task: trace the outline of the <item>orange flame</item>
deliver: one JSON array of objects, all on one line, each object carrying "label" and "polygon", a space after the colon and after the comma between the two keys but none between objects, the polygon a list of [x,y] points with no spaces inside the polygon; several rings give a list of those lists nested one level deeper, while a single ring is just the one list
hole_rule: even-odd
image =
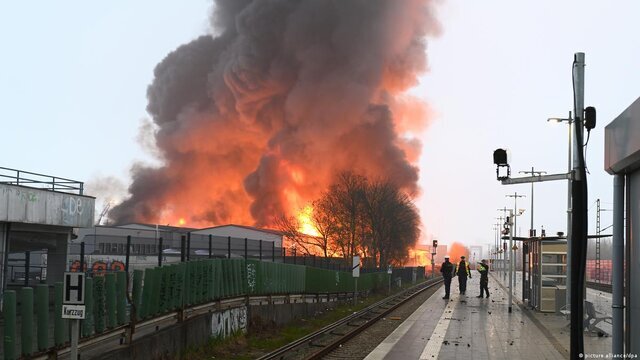
[{"label": "orange flame", "polygon": [[311,205],[307,205],[297,214],[297,218],[299,225],[299,231],[304,234],[312,236],[320,236],[320,234],[315,227],[312,222],[313,208]]}]

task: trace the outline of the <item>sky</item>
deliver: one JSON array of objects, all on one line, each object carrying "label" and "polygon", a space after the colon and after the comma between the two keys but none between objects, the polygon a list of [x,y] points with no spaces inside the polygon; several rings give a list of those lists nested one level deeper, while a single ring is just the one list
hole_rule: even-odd
[{"label": "sky", "polygon": [[[598,124],[592,132],[587,150],[590,231],[595,232],[595,202],[599,197],[603,209],[612,209],[612,178],[604,170],[604,127],[640,95],[640,41],[639,2],[630,1],[484,1],[442,0],[437,8],[442,30],[440,36],[428,39],[429,70],[410,93],[426,101],[432,112],[429,126],[422,135],[423,149],[419,164],[422,193],[416,202],[422,215],[425,239],[437,238],[441,244],[456,242],[485,245],[493,242],[499,207],[514,207],[513,199],[504,196],[516,192],[527,196],[518,200],[517,207],[526,210],[518,220],[518,233],[525,235],[531,223],[530,185],[501,185],[496,179],[492,156],[494,148],[509,148],[513,176],[532,167],[553,174],[567,171],[567,124],[548,124],[547,117],[566,117],[572,108],[571,65],[575,51],[586,53],[585,105],[597,107]],[[178,46],[208,32],[209,0],[179,1],[94,2],[78,1],[42,2],[3,2],[0,6],[0,102],[3,139],[0,143],[0,166],[88,181],[111,175],[127,185],[132,163],[157,161],[137,140],[141,125],[151,117],[146,113],[146,89],[151,81],[155,65]],[[566,230],[566,181],[535,184],[534,227],[544,226],[548,234]],[[602,229],[611,224],[611,211],[602,211]]]}]

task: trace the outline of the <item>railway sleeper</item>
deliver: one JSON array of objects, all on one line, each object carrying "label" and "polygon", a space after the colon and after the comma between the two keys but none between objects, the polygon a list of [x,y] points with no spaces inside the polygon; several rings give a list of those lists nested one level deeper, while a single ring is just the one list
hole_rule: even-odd
[{"label": "railway sleeper", "polygon": [[318,341],[318,343],[311,341],[309,343],[310,348],[311,347],[316,347],[323,348],[327,346],[327,345],[319,343]]},{"label": "railway sleeper", "polygon": [[333,335],[339,336],[343,336],[347,335],[347,333],[343,333],[339,332],[331,331],[330,334]]}]

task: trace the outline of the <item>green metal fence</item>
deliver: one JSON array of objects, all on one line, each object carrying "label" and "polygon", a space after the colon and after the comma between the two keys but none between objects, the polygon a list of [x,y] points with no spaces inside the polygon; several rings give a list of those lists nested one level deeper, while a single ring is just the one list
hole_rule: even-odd
[{"label": "green metal fence", "polygon": [[[199,304],[240,296],[296,294],[310,294],[354,292],[355,282],[350,272],[323,269],[298,265],[239,259],[207,259],[133,271],[130,285],[126,272],[116,272],[87,279],[85,293],[86,319],[82,321],[81,333],[83,337],[99,334],[127,323],[135,316],[137,320],[150,319],[160,315]],[[69,341],[68,320],[61,319],[63,283],[56,283],[54,296],[53,343],[49,343],[49,330],[48,289],[47,285],[38,285],[36,289],[24,288],[18,293],[9,290],[4,293],[4,310],[5,314],[3,346],[5,359],[16,359],[20,354],[27,356],[46,350],[51,346],[63,346]],[[358,282],[358,291],[363,292],[382,288],[386,289],[389,274],[381,273],[361,273]],[[17,295],[19,295],[21,321],[17,321]],[[127,296],[127,289],[131,289],[131,297]],[[34,343],[31,334],[37,335]],[[18,333],[17,322],[21,325]]]}]

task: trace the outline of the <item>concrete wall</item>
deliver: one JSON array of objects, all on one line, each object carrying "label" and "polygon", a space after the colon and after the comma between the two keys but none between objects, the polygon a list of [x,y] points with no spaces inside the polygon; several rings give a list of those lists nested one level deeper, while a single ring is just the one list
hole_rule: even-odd
[{"label": "concrete wall", "polygon": [[9,222],[52,225],[70,227],[92,227],[94,219],[95,198],[78,195],[5,184],[0,184],[0,221]]},{"label": "concrete wall", "polygon": [[212,336],[212,315],[207,314],[186,320],[171,327],[160,330],[152,334],[136,340],[129,346],[101,354],[87,354],[81,357],[101,360],[158,359],[173,359],[178,358],[178,354],[186,349],[200,346],[208,342]]},{"label": "concrete wall", "polygon": [[271,328],[275,325],[283,325],[296,319],[313,317],[337,306],[337,302],[314,303],[281,304],[273,305],[254,305],[226,310],[218,313],[207,314],[196,317],[136,340],[130,346],[100,354],[81,354],[83,358],[89,358],[103,360],[123,360],[136,359],[140,360],[163,359],[174,359],[186,349],[199,347],[207,343],[214,337],[229,337],[232,333],[255,327],[267,327]]}]

